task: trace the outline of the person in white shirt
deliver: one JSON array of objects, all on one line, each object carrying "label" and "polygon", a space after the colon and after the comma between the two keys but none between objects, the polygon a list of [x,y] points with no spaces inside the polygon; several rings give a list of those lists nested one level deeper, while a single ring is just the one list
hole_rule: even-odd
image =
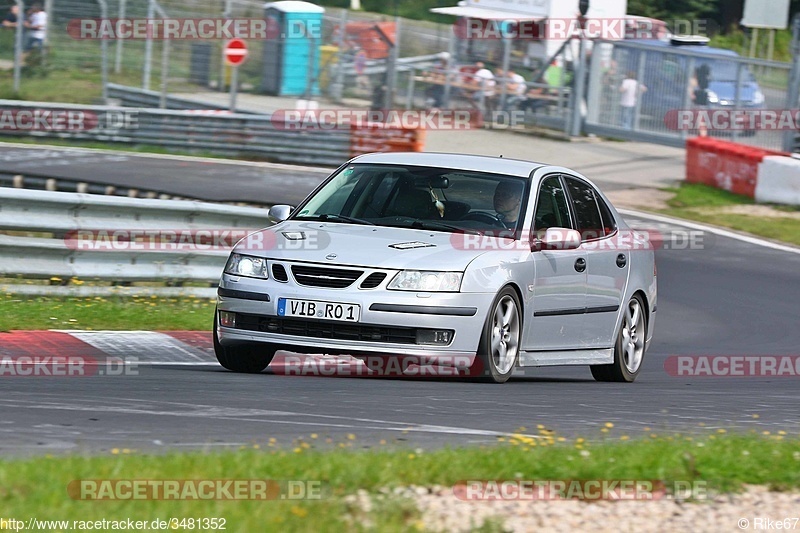
[{"label": "person in white shirt", "polygon": [[473,75],[473,81],[478,87],[473,96],[474,101],[479,105],[483,100],[483,106],[486,112],[491,113],[496,82],[494,76],[490,70],[486,68],[482,61],[475,64],[479,68]]},{"label": "person in white shirt", "polygon": [[30,50],[34,48],[42,49],[45,39],[47,23],[47,15],[42,9],[41,4],[33,4],[30,13],[25,22],[25,27],[29,30],[26,50]]},{"label": "person in white shirt", "polygon": [[639,94],[646,92],[648,88],[637,81],[635,73],[631,71],[623,81],[619,90],[621,94],[620,103],[622,114],[622,126],[626,129],[633,129],[634,115]]}]

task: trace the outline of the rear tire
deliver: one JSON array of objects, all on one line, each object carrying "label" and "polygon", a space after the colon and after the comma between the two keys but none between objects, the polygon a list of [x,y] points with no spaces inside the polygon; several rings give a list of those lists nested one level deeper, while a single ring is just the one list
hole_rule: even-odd
[{"label": "rear tire", "polygon": [[522,329],[521,306],[516,292],[510,287],[505,287],[497,295],[491,307],[484,326],[475,361],[469,374],[481,381],[497,383],[505,383],[511,377],[518,361],[519,352]]},{"label": "rear tire", "polygon": [[228,370],[239,373],[260,373],[269,366],[276,352],[279,348],[275,345],[264,343],[255,343],[235,345],[226,347],[222,346],[219,340],[217,332],[218,326],[218,320],[215,312],[215,317],[213,331],[213,341],[215,354],[220,365]]},{"label": "rear tire", "polygon": [[623,318],[618,332],[614,350],[614,362],[607,365],[591,365],[590,369],[595,380],[601,382],[633,382],[641,370],[646,350],[647,326],[647,321],[643,299],[638,295],[634,295],[628,303],[623,314]]}]

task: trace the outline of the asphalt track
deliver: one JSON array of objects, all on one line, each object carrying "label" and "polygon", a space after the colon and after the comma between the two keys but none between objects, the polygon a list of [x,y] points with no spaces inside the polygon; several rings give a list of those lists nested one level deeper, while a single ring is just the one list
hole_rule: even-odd
[{"label": "asphalt track", "polygon": [[[136,450],[211,449],[266,443],[273,437],[283,446],[291,446],[292,439],[318,434],[321,447],[347,442],[358,448],[378,445],[380,439],[395,445],[425,448],[490,443],[522,426],[535,435],[538,423],[567,436],[601,437],[600,426],[609,421],[615,425],[606,438],[679,432],[713,432],[717,429],[800,432],[798,405],[798,377],[675,377],[664,369],[670,355],[797,355],[800,338],[797,322],[800,285],[798,254],[718,235],[705,235],[703,249],[657,251],[659,298],[656,332],[641,375],[634,384],[594,383],[587,368],[540,368],[500,386],[451,380],[324,377],[232,374],[213,364],[207,338],[183,337],[180,351],[172,341],[129,342],[124,334],[92,342],[117,356],[170,364],[140,366],[138,375],[81,377],[0,377],[1,396],[0,451],[10,455],[106,450],[123,447]],[[41,355],[65,354],[68,343],[51,344]]]},{"label": "asphalt track", "polygon": [[[655,341],[650,348],[641,377],[632,385],[594,383],[587,368],[541,368],[499,386],[451,380],[280,376],[267,372],[256,376],[231,374],[214,364],[208,336],[175,338],[153,334],[133,337],[122,334],[92,338],[91,347],[29,342],[27,354],[41,346],[40,356],[72,354],[91,356],[106,354],[143,361],[136,374],[77,378],[0,376],[0,403],[5,415],[0,423],[0,450],[11,455],[125,448],[141,450],[204,449],[265,443],[272,437],[285,447],[295,438],[317,433],[322,446],[345,441],[357,446],[374,446],[380,441],[416,447],[489,443],[521,426],[534,433],[539,423],[564,435],[599,437],[601,424],[613,422],[612,436],[679,431],[704,432],[720,428],[799,432],[797,377],[674,377],[664,369],[669,357],[683,355],[797,355],[800,338],[797,320],[800,289],[797,254],[705,233],[701,250],[659,250],[659,302]],[[34,175],[107,184],[212,200],[295,204],[328,173],[324,170],[274,165],[70,149],[0,145],[0,173]],[[679,174],[680,160],[667,152],[656,162],[627,144],[574,146],[574,166],[596,180],[604,190],[625,188],[636,179],[662,180]],[[532,141],[514,136],[507,147],[506,156],[523,156]],[[563,152],[564,144],[540,142],[533,157]],[[474,144],[488,146],[492,132],[473,132]],[[7,356],[12,348],[0,333],[0,355]],[[638,227],[675,228],[639,220]],[[461,144],[438,149],[478,151]]]}]

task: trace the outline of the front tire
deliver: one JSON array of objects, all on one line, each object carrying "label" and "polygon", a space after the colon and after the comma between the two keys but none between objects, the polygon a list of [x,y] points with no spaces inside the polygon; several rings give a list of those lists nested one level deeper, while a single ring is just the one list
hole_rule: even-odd
[{"label": "front tire", "polygon": [[626,307],[618,333],[614,351],[614,363],[606,365],[591,365],[591,372],[596,381],[605,382],[633,382],[641,370],[646,350],[647,326],[645,308],[642,298],[638,295],[634,295]]},{"label": "front tire", "polygon": [[485,322],[476,357],[472,370],[472,375],[483,381],[498,383],[504,383],[511,377],[518,360],[521,335],[522,330],[521,307],[518,296],[512,288],[506,287],[500,291],[495,299]]},{"label": "front tire", "polygon": [[220,365],[228,370],[239,373],[259,373],[266,369],[272,360],[278,347],[270,344],[262,343],[255,343],[235,345],[226,347],[222,346],[218,337],[218,319],[215,312],[215,317],[213,329],[213,342],[215,354]]}]

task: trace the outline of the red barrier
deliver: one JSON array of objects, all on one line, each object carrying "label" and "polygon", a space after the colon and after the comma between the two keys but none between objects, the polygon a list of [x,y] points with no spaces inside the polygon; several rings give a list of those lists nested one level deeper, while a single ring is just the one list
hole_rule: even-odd
[{"label": "red barrier", "polygon": [[379,125],[366,127],[351,125],[351,156],[374,152],[421,152],[424,148],[425,130],[408,128],[389,128]]},{"label": "red barrier", "polygon": [[754,198],[758,173],[758,166],[766,156],[773,155],[790,156],[783,152],[763,149],[708,137],[697,137],[687,140],[686,177],[687,182],[704,184]]}]

